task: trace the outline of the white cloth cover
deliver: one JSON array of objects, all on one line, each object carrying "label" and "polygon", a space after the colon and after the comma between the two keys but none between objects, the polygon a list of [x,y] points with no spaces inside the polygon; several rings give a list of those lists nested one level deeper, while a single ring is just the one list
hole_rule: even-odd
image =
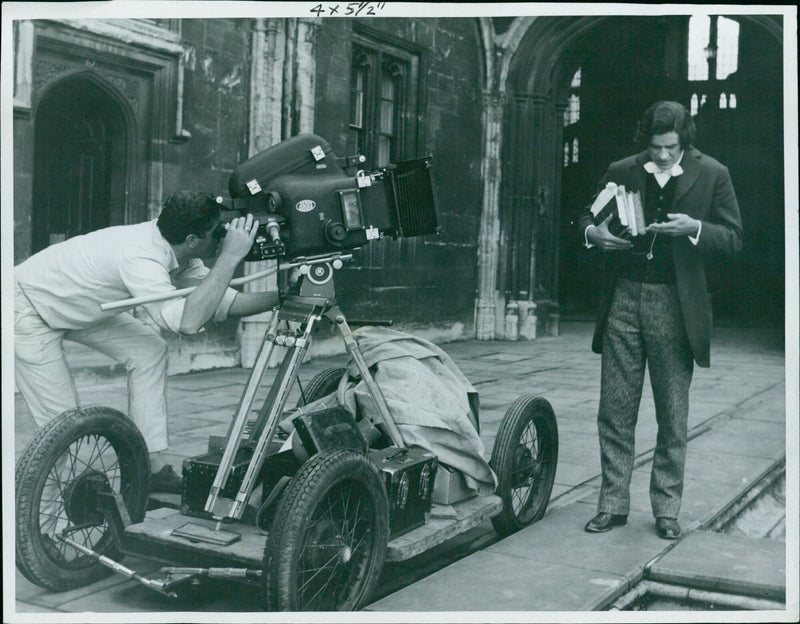
[{"label": "white cloth cover", "polygon": [[[353,332],[363,356],[386,400],[390,412],[407,445],[420,447],[437,455],[440,463],[460,471],[469,487],[481,495],[491,495],[496,487],[496,477],[484,457],[484,446],[477,429],[477,392],[444,351],[428,341],[396,330],[371,326],[357,329]],[[353,360],[348,363],[349,382],[340,385],[337,402],[346,405],[358,418],[369,417],[376,423],[383,421]],[[320,406],[330,406],[332,396],[320,399]],[[314,405],[308,405],[303,411],[313,411]]]}]

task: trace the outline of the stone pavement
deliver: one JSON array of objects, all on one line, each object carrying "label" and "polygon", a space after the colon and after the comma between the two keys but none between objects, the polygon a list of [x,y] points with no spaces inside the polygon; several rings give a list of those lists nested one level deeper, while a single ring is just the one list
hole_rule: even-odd
[{"label": "stone pavement", "polygon": [[[591,323],[562,321],[561,335],[526,342],[462,341],[441,344],[481,394],[481,433],[488,455],[504,411],[521,394],[537,394],[549,399],[557,416],[560,441],[558,466],[548,514],[539,522],[503,540],[485,538],[486,546],[406,587],[383,596],[367,607],[367,611],[418,612],[488,611],[501,612],[584,611],[606,608],[641,580],[648,565],[676,546],[655,536],[647,492],[650,464],[656,433],[652,394],[646,382],[635,443],[638,454],[632,485],[632,508],[628,526],[598,535],[584,533],[583,525],[594,514],[599,482],[599,455],[595,420],[599,391],[600,357],[590,352]],[[712,368],[696,368],[691,393],[690,433],[684,502],[679,520],[687,537],[739,499],[743,490],[784,460],[786,449],[786,388],[783,331],[716,328],[712,344]],[[247,377],[247,371],[234,368],[171,376],[169,386],[171,456],[177,469],[183,457],[204,452],[210,434],[224,434]],[[194,610],[192,606],[170,604],[118,574],[87,588],[61,594],[43,591],[16,573],[16,608],[18,613],[133,612]],[[125,411],[126,395],[123,377],[98,375],[91,365],[78,378],[83,404],[101,404]],[[258,611],[258,600],[222,592],[196,609],[203,612]],[[15,437],[17,457],[32,434],[23,402],[16,397]],[[320,369],[344,365],[345,355],[312,359],[301,370],[301,381],[308,382]],[[785,578],[786,560],[772,548],[765,562],[774,596],[775,579]],[[124,562],[144,574],[157,568],[157,564],[129,557]],[[384,577],[402,569],[388,566]],[[487,522],[480,529],[488,535],[492,526]]]}]

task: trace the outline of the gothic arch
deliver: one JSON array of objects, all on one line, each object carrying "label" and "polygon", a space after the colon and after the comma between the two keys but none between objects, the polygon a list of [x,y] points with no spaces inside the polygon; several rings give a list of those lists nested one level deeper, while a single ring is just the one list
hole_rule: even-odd
[{"label": "gothic arch", "polygon": [[[552,70],[563,49],[582,33],[595,25],[603,18],[556,18],[527,16],[515,18],[504,32],[497,34],[492,18],[479,18],[479,29],[484,50],[486,70],[484,94],[483,145],[484,194],[478,255],[479,279],[476,307],[476,335],[480,340],[508,336],[503,324],[503,304],[512,303],[521,317],[533,308],[534,299],[541,305],[538,315],[542,328],[552,333],[557,332],[558,315],[554,274],[558,261],[558,248],[539,250],[539,240],[552,240],[558,226],[558,215],[552,212],[558,205],[557,169],[554,154],[560,137],[557,119],[562,113],[552,104]],[[537,257],[547,257],[549,278],[543,288],[539,287]],[[536,317],[534,312],[528,322],[527,334],[530,338],[536,334]],[[546,223],[549,233],[538,226],[540,222]]]},{"label": "gothic arch", "polygon": [[[597,49],[609,59],[603,37],[613,37],[614,28],[632,37],[626,59],[646,67],[652,74],[652,82],[639,92],[622,92],[613,85],[603,85],[603,94],[615,99],[612,105],[603,104],[612,126],[604,132],[606,137],[613,136],[617,144],[606,147],[598,136],[594,144],[605,156],[633,149],[629,116],[654,100],[680,93],[681,81],[685,79],[684,30],[689,14],[670,16],[629,16],[543,17],[517,18],[508,30],[496,38],[496,46],[503,52],[494,69],[497,88],[504,98],[497,209],[498,219],[497,281],[496,292],[507,305],[506,311],[523,316],[522,307],[536,302],[539,332],[558,333],[560,244],[569,214],[564,213],[562,193],[563,115],[567,102],[571,78],[578,67],[590,60]],[[778,46],[782,46],[782,23],[772,16],[732,16]],[[578,185],[588,194],[603,171]],[[654,50],[653,41],[664,42],[673,49]],[[634,51],[646,50],[647,60],[636,57]]]},{"label": "gothic arch", "polygon": [[76,70],[59,74],[57,78],[42,85],[34,94],[32,100],[33,118],[37,116],[42,101],[47,99],[53,92],[62,89],[67,84],[82,80],[106,93],[119,107],[127,126],[131,126],[136,122],[130,103],[119,89],[106,78],[91,70]]},{"label": "gothic arch", "polygon": [[130,173],[136,164],[133,151],[133,138],[136,134],[134,115],[128,102],[116,87],[92,71],[76,71],[63,74],[56,80],[43,86],[33,101],[34,154],[33,183],[33,251],[72,236],[103,227],[125,223],[129,218],[128,198],[133,177]]}]

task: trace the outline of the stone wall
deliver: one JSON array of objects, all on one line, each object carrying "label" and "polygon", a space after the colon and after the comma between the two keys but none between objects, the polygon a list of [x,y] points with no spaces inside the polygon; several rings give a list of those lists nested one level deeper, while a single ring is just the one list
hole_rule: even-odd
[{"label": "stone wall", "polygon": [[[472,333],[477,279],[477,246],[482,194],[480,175],[481,108],[480,75],[481,60],[475,19],[400,19],[382,18],[368,21],[371,32],[378,40],[383,33],[392,41],[405,42],[421,50],[419,128],[414,157],[433,154],[432,172],[438,205],[441,234],[435,237],[380,241],[357,253],[354,262],[347,264],[337,280],[337,291],[342,308],[350,317],[391,319],[398,325],[421,330],[439,340]],[[338,156],[344,156],[347,132],[353,22],[347,19],[323,20],[317,38],[317,95],[315,132],[331,142]]]},{"label": "stone wall", "polygon": [[182,21],[181,39],[186,49],[184,76],[184,127],[192,136],[186,143],[170,145],[165,155],[164,188],[166,193],[178,188],[191,188],[202,189],[215,194],[227,194],[227,184],[230,173],[237,164],[247,158],[248,112],[250,55],[250,19],[187,19]]}]

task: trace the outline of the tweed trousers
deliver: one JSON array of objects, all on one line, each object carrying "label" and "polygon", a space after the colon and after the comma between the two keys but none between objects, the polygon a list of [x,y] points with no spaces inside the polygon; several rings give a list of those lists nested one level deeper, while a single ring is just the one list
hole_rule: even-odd
[{"label": "tweed trousers", "polygon": [[630,485],[635,456],[635,432],[641,400],[645,370],[648,369],[654,400],[658,430],[649,488],[653,517],[677,518],[681,504],[687,439],[688,397],[693,371],[693,360],[675,284],[661,284],[641,283],[620,279],[617,284],[603,340],[600,402],[598,414],[598,428],[601,456],[602,482],[597,511],[615,514],[628,514],[630,509]]}]

